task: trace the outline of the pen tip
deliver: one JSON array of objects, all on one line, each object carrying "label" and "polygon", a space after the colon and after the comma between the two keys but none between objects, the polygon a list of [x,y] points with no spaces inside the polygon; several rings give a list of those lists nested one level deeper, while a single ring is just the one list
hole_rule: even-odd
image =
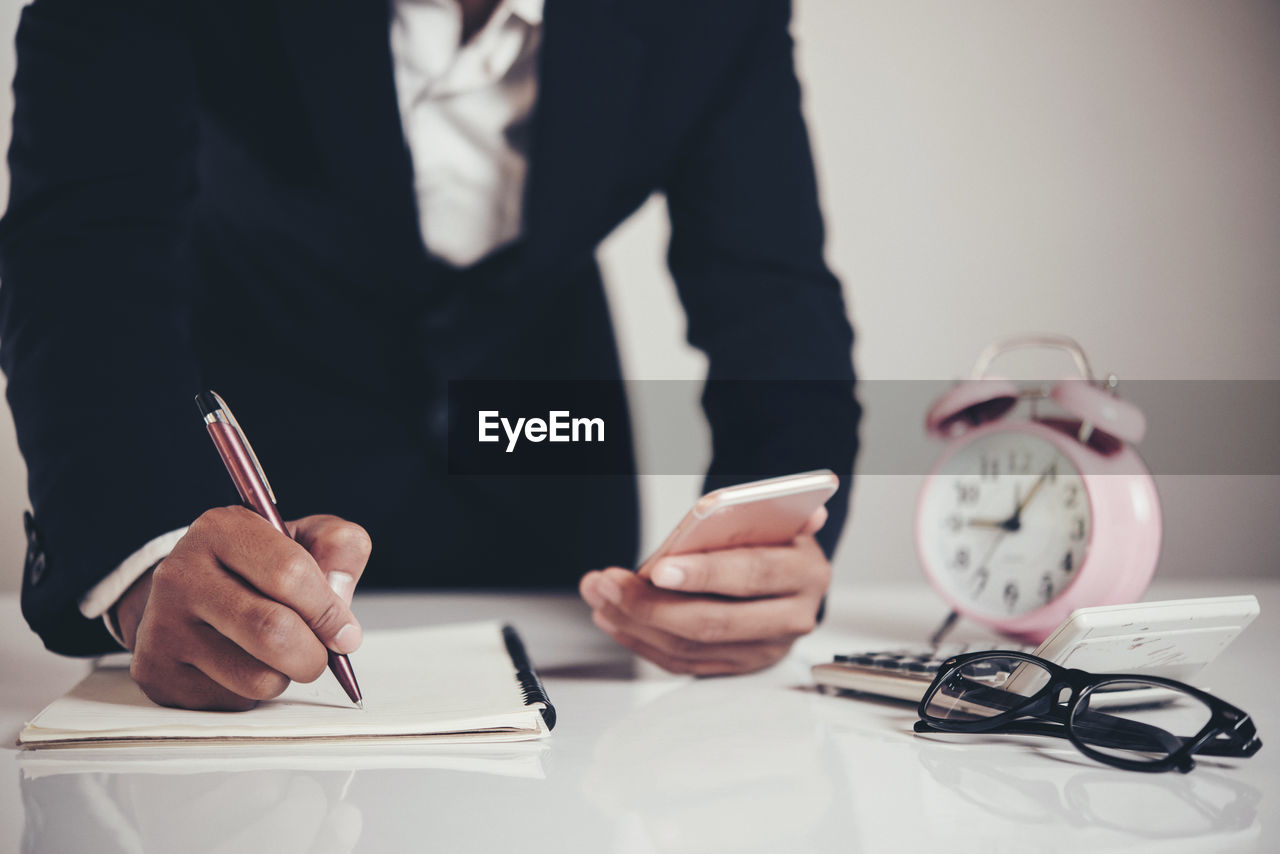
[{"label": "pen tip", "polygon": [[362,699],[355,701],[355,705],[361,710],[365,710],[365,705]]}]

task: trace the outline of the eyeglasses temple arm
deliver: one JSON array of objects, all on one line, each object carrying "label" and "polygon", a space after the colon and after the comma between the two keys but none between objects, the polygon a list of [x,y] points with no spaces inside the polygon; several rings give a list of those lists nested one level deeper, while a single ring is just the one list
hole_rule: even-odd
[{"label": "eyeglasses temple arm", "polygon": [[[1117,732],[1114,727],[1101,727],[1094,725],[1086,725],[1082,733],[1078,719],[1076,724],[1077,736],[1087,743],[1095,746],[1122,749],[1160,749],[1170,753],[1182,746],[1183,742],[1156,728],[1140,724],[1132,725],[1151,732]],[[1066,725],[1047,721],[1013,720],[995,728],[982,730],[983,733],[1033,735],[1063,738],[1069,737]],[[959,730],[943,729],[921,719],[914,724],[915,732],[954,732]],[[1158,741],[1160,746],[1153,745],[1153,740]]]},{"label": "eyeglasses temple arm", "polygon": [[1229,730],[1218,730],[1194,751],[1198,754],[1220,756],[1249,757],[1258,752],[1262,744],[1256,733],[1256,728],[1249,716],[1245,716]]},{"label": "eyeglasses temple arm", "polygon": [[1170,754],[1185,746],[1186,740],[1173,735],[1158,727],[1090,709],[1077,712],[1071,723],[1072,728],[1079,739],[1093,745],[1129,749],[1158,749]]},{"label": "eyeglasses temple arm", "polygon": [[[1161,728],[1091,710],[1076,715],[1073,724],[1078,739],[1094,746],[1134,750],[1157,750],[1171,754],[1185,747],[1189,739],[1174,736]],[[1221,734],[1195,750],[1195,754],[1223,756],[1252,756],[1261,746],[1261,741],[1249,732]],[[994,728],[980,730],[987,733],[1035,735],[1062,738],[1069,737],[1065,724],[1046,721],[1014,720]],[[933,732],[966,731],[941,728],[921,719],[913,726],[916,732]],[[1232,740],[1219,741],[1224,735]]]}]

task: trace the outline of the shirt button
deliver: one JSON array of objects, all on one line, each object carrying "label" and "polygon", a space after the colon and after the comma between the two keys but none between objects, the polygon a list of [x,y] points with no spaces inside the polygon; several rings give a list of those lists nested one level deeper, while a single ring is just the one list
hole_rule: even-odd
[{"label": "shirt button", "polygon": [[47,566],[47,558],[43,552],[38,552],[33,558],[29,559],[29,567],[28,572],[29,582],[32,587],[38,586],[43,581]]},{"label": "shirt button", "polygon": [[27,541],[27,550],[25,560],[25,573],[30,586],[35,587],[41,583],[46,573],[48,565],[48,559],[43,549],[40,535],[30,511],[26,511],[23,515],[24,529]]}]

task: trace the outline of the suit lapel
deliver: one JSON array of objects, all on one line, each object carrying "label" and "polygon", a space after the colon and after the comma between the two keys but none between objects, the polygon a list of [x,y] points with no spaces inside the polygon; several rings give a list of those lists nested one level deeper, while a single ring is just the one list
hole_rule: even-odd
[{"label": "suit lapel", "polygon": [[[641,73],[642,42],[637,36],[637,10],[645,4],[621,0],[546,0],[539,63],[539,95],[533,118],[529,169],[524,196],[524,228],[529,261],[550,260],[603,238],[606,197],[601,191],[621,171],[618,156],[627,151],[636,112],[633,107]],[[401,128],[389,42],[390,0],[277,0],[282,36],[327,174],[344,194],[361,203],[370,218],[417,225],[412,162]]]},{"label": "suit lapel", "polygon": [[561,257],[563,253],[590,245],[605,235],[594,233],[604,227],[606,193],[601,192],[620,171],[619,153],[627,151],[635,114],[634,101],[641,75],[641,44],[633,11],[642,4],[617,0],[546,0],[540,53],[539,92],[535,110],[529,168],[524,201],[524,230],[531,263]]},{"label": "suit lapel", "polygon": [[412,163],[405,143],[400,122],[389,43],[389,0],[277,0],[281,32],[312,127],[315,144],[329,177],[342,192],[363,205],[364,212],[379,218],[413,212]]}]

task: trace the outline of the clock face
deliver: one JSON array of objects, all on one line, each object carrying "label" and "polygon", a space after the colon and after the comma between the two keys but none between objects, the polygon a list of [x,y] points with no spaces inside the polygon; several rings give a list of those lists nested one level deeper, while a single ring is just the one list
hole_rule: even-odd
[{"label": "clock face", "polygon": [[1092,528],[1092,515],[1088,496],[1078,469],[1049,441],[1030,434],[1010,431],[985,433],[961,447],[931,476],[922,499],[919,523],[921,550],[935,583],[970,610],[997,618],[1021,615],[1045,605],[1066,588],[1085,559]]}]

